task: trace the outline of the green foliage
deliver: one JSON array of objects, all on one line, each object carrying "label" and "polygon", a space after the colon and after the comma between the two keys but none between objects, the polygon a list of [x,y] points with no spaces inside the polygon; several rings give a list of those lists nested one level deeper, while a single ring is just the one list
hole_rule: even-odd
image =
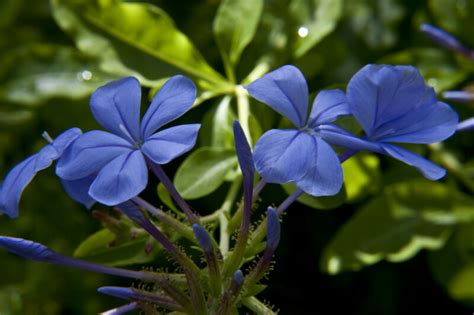
[{"label": "green foliage", "polygon": [[224,61],[233,67],[237,64],[244,49],[251,41],[256,31],[259,22],[263,7],[263,0],[223,0],[218,10],[215,18],[213,27],[216,40],[222,55]]},{"label": "green foliage", "polygon": [[468,222],[474,219],[473,199],[462,194],[449,186],[438,183],[416,180],[416,181],[397,183],[385,188],[381,196],[377,197],[364,206],[339,230],[334,238],[325,250],[321,266],[327,272],[334,274],[348,270],[356,270],[384,259],[395,262],[407,260],[423,249],[439,249],[444,245],[452,230],[453,226],[460,222]]},{"label": "green foliage", "polygon": [[227,174],[237,167],[237,158],[234,151],[229,149],[223,149],[208,147],[203,147],[190,154],[177,171],[174,179],[174,183],[179,193],[186,199],[194,199],[206,196],[216,190],[225,180]]},{"label": "green foliage", "polygon": [[347,202],[354,202],[366,196],[367,194],[374,193],[380,190],[381,180],[380,182],[381,176],[379,168],[379,160],[377,156],[370,154],[359,153],[343,163],[343,167],[345,182],[345,188],[347,195]]}]

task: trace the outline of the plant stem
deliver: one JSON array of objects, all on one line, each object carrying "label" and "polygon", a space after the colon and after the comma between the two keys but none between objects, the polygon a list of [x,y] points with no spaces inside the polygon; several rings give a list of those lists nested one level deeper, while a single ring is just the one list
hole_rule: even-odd
[{"label": "plant stem", "polygon": [[277,315],[272,310],[268,308],[265,304],[254,297],[247,297],[243,299],[242,298],[242,302],[245,306],[258,315]]},{"label": "plant stem", "polygon": [[221,252],[223,256],[228,252],[229,248],[230,239],[230,235],[228,232],[228,227],[230,212],[231,208],[235,201],[237,195],[240,189],[242,181],[242,177],[238,176],[232,183],[226,196],[224,201],[219,209],[214,213],[219,213],[220,236],[219,243],[219,247]]},{"label": "plant stem", "polygon": [[250,109],[248,95],[247,91],[243,88],[244,87],[240,85],[236,87],[235,91],[237,99],[238,118],[247,139],[250,146],[252,146],[252,139],[250,131],[249,123],[250,115]]}]

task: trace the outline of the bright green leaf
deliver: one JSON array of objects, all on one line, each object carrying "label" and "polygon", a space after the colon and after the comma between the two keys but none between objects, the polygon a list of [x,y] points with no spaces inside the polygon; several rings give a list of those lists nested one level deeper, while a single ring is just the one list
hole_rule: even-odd
[{"label": "bright green leaf", "polygon": [[439,49],[431,48],[413,48],[389,55],[382,58],[378,63],[383,63],[397,65],[403,64],[412,65],[418,68],[425,79],[428,85],[433,86],[437,93],[454,87],[463,81],[468,74],[458,66],[452,62],[450,53]]},{"label": "bright green leaf", "polygon": [[102,229],[92,235],[80,244],[74,253],[74,257],[97,263],[113,266],[121,266],[142,263],[146,263],[152,261],[156,256],[157,250],[156,246],[151,253],[146,253],[145,248],[149,238],[148,234],[144,233],[131,240],[115,245],[111,245],[117,236],[107,229]]},{"label": "bright green leaf", "polygon": [[223,0],[220,5],[215,18],[213,27],[216,41],[221,51],[223,58],[229,60],[231,65],[235,66],[238,62],[242,53],[245,48],[251,41],[256,31],[259,22],[263,7],[263,0]]},{"label": "bright green leaf", "polygon": [[163,184],[164,183],[159,183],[159,184],[157,187],[157,192],[160,199],[164,204],[172,210],[178,213],[180,213],[180,211],[175,206],[170,194]]},{"label": "bright green leaf", "polygon": [[473,200],[449,187],[440,183],[430,182],[426,180],[416,180],[416,181],[397,183],[386,188],[380,196],[374,199],[358,211],[337,233],[335,237],[325,250],[322,262],[322,268],[329,273],[334,274],[347,270],[356,270],[384,259],[390,261],[403,261],[409,259],[422,249],[438,249],[443,246],[451,231],[451,227],[459,222],[464,222],[474,219]]},{"label": "bright green leaf", "polygon": [[[343,204],[346,198],[346,190],[344,186],[340,189],[340,192],[333,196],[314,197],[310,195],[304,194],[297,199],[297,201],[305,205],[315,209],[321,209],[323,210],[336,208],[342,204]],[[296,190],[296,186],[292,184],[284,184],[282,186],[288,195],[292,194]]]},{"label": "bright green leaf", "polygon": [[[112,73],[131,74],[137,74],[133,65],[126,64],[120,58],[121,49],[117,48],[112,45],[113,40],[118,40],[122,45],[132,47],[138,50],[142,55],[136,54],[130,57],[136,62],[143,58],[150,56],[182,70],[194,76],[216,84],[226,83],[221,75],[212,69],[187,37],[177,29],[171,18],[161,9],[150,4],[142,3],[128,3],[115,0],[94,1],[90,0],[52,0],[53,12],[57,22],[64,30],[73,36],[79,49],[84,52],[101,58],[103,67]],[[161,77],[168,76],[171,72],[167,69],[167,73],[160,73]],[[153,60],[147,66],[153,66]],[[134,62],[132,59],[125,62]]]},{"label": "bright green leaf", "polygon": [[342,164],[344,172],[345,183],[345,187],[347,194],[347,201],[352,202],[357,200],[367,195],[367,194],[377,192],[380,188],[380,181],[379,160],[377,156],[363,153],[360,153],[349,159]]},{"label": "bright green leaf", "polygon": [[186,199],[196,199],[208,195],[218,188],[224,181],[228,172],[237,167],[237,159],[234,150],[218,148],[203,147],[191,153],[179,168],[174,179],[174,183],[179,193]]},{"label": "bright green leaf", "polygon": [[85,57],[74,49],[65,46],[49,45],[33,45],[13,52],[0,61],[2,70],[0,77],[2,81],[0,88],[0,98],[9,102],[30,105],[36,105],[52,98],[62,98],[79,99],[90,95],[96,88],[117,77],[105,73],[99,70],[95,62]]},{"label": "bright green leaf", "polygon": [[342,0],[293,0],[289,7],[289,11],[296,23],[297,28],[293,31],[297,34],[294,45],[294,55],[297,59],[302,56],[319,42],[326,36],[334,30],[341,15],[342,11]]}]

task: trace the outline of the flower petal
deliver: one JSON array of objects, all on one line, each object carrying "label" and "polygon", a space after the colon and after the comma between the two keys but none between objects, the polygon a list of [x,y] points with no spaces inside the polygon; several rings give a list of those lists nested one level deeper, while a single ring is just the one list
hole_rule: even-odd
[{"label": "flower petal", "polygon": [[341,188],[343,183],[343,171],[338,157],[329,144],[314,135],[313,140],[315,141],[316,151],[312,153],[313,159],[312,166],[305,176],[295,182],[298,187],[307,193],[313,196],[329,196],[337,194]]},{"label": "flower petal", "polygon": [[376,142],[369,141],[355,136],[346,130],[335,125],[330,124],[326,124],[318,127],[316,131],[319,136],[325,141],[333,145],[341,146],[350,149],[359,151],[366,150],[374,152],[382,153],[384,152],[381,147],[381,145]]},{"label": "flower petal", "polygon": [[323,124],[330,123],[334,121],[339,117],[345,115],[349,115],[351,114],[345,93],[340,90],[324,90],[319,92],[314,101],[308,124],[309,126],[314,128],[318,125]]},{"label": "flower petal", "polygon": [[56,174],[63,179],[68,180],[74,180],[84,178],[96,173],[110,161],[120,155],[135,149],[131,144],[122,138],[107,132],[95,130],[85,133],[78,139],[74,143],[64,154],[62,158],[58,161],[56,169]]},{"label": "flower petal", "polygon": [[430,161],[414,153],[394,145],[387,144],[383,144],[383,148],[386,154],[390,155],[390,156],[418,169],[425,177],[431,180],[437,180],[445,176],[446,170],[437,165]]},{"label": "flower petal", "polygon": [[92,94],[90,102],[91,110],[97,122],[114,134],[134,142],[140,139],[139,127],[141,92],[140,84],[136,78],[131,77],[127,77],[107,84],[99,88]]},{"label": "flower petal", "polygon": [[267,74],[245,87],[251,96],[266,104],[282,115],[286,117],[296,126],[300,128],[304,126],[306,122],[308,111],[308,89],[306,81],[303,75],[299,69],[290,65],[286,65]]},{"label": "flower petal", "polygon": [[354,75],[350,81],[347,88],[347,96],[351,111],[363,128],[369,138],[375,138],[380,137],[379,134],[387,132],[383,125],[389,122],[398,120],[407,115],[410,116],[419,108],[436,103],[436,95],[433,89],[425,85],[423,78],[416,68],[409,66],[367,65]]},{"label": "flower petal", "polygon": [[290,130],[272,129],[265,133],[257,142],[254,149],[254,162],[257,170],[266,182],[273,183],[285,183],[297,180],[304,176],[311,166],[310,162],[314,155],[316,148],[311,136],[304,132],[296,130]]},{"label": "flower petal", "polygon": [[396,121],[390,122],[384,125],[384,129],[388,131],[396,129],[396,133],[384,135],[381,141],[386,142],[416,143],[427,144],[441,141],[446,139],[455,133],[459,119],[457,113],[446,103],[438,102],[429,106],[425,106],[410,114],[410,117],[405,117]]},{"label": "flower petal", "polygon": [[93,175],[82,179],[74,180],[68,181],[70,180],[66,180],[60,179],[64,189],[72,199],[82,204],[87,208],[90,209],[95,202],[95,201],[88,193],[90,186],[97,176]]},{"label": "flower petal", "polygon": [[128,200],[136,196],[145,189],[148,179],[148,170],[143,155],[139,149],[134,151],[125,153],[117,157],[108,164],[101,170],[92,184],[89,191],[89,195],[97,201],[110,206],[116,205]]},{"label": "flower petal", "polygon": [[165,164],[192,149],[195,145],[200,125],[201,124],[190,124],[188,125],[181,125],[162,130],[147,138],[141,149],[144,154],[155,163],[160,164]]},{"label": "flower petal", "polygon": [[61,156],[66,149],[82,134],[82,131],[78,128],[70,128],[59,135],[53,140],[52,145],[56,150],[59,156]]},{"label": "flower petal", "polygon": [[196,88],[193,82],[189,79],[180,75],[176,75],[169,79],[161,88],[153,99],[149,107],[142,120],[141,133],[143,139],[146,139],[161,127],[169,122],[174,120],[181,116],[191,108],[196,98]]}]

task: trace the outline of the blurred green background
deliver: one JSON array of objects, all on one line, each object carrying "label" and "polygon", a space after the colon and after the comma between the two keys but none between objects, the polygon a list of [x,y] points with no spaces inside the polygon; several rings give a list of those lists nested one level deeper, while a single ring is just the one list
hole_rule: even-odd
[{"label": "blurred green background", "polygon": [[[444,144],[411,147],[448,169],[449,175],[440,183],[427,182],[413,169],[392,160],[367,154],[345,163],[346,186],[340,196],[324,199],[305,198],[304,204],[294,204],[284,216],[282,242],[275,257],[276,263],[261,298],[274,304],[281,314],[405,314],[418,313],[471,314],[474,309],[474,183],[473,135],[467,133],[456,135]],[[202,103],[181,120],[204,123],[198,150],[211,150],[216,161],[223,161],[232,150],[232,139],[227,138],[235,110],[234,100],[226,107],[218,91],[203,80],[202,72],[216,77],[193,52],[198,51],[211,66],[224,76],[230,71],[221,59],[224,44],[216,45],[213,23],[221,0],[139,1],[140,11],[120,5],[120,1],[66,0],[1,0],[0,5],[0,175],[44,145],[41,133],[46,130],[53,136],[74,125],[86,131],[97,127],[88,107],[88,97],[99,85],[124,75],[138,75],[144,87],[144,105],[166,77],[178,73],[188,74],[197,81],[201,91],[215,92],[219,97],[201,95]],[[238,83],[257,66],[270,70],[287,63],[295,64],[304,72],[312,92],[332,86],[343,87],[354,73],[368,63],[414,64],[437,91],[474,89],[474,62],[439,48],[418,31],[419,23],[426,22],[445,28],[474,49],[474,0],[267,0],[253,22],[258,28],[240,57],[231,62]],[[91,314],[119,305],[121,301],[98,295],[95,288],[105,285],[129,285],[128,281],[27,261],[0,250],[0,314]],[[71,201],[63,192],[53,170],[42,171],[24,193],[18,220],[0,216],[0,234],[36,240],[62,253],[72,255],[79,244],[103,226],[88,211]],[[210,192],[199,192],[190,202],[204,216],[220,206],[233,175],[224,173]],[[250,127],[255,140],[263,131],[284,123],[262,105],[251,100]],[[170,51],[190,53],[190,58],[171,58],[149,43],[166,46],[170,35],[185,34],[193,46],[169,46]],[[278,204],[292,188],[270,185],[263,191],[259,213],[268,204]],[[474,115],[474,103],[452,104],[463,119]],[[144,194],[153,202],[161,204],[154,181]],[[165,168],[173,175],[183,162],[192,159],[184,157]],[[193,74],[192,59],[199,66]],[[155,5],[164,11],[159,11],[143,3]],[[236,165],[234,160],[228,167],[229,172]],[[186,180],[176,176],[177,185]]]}]

